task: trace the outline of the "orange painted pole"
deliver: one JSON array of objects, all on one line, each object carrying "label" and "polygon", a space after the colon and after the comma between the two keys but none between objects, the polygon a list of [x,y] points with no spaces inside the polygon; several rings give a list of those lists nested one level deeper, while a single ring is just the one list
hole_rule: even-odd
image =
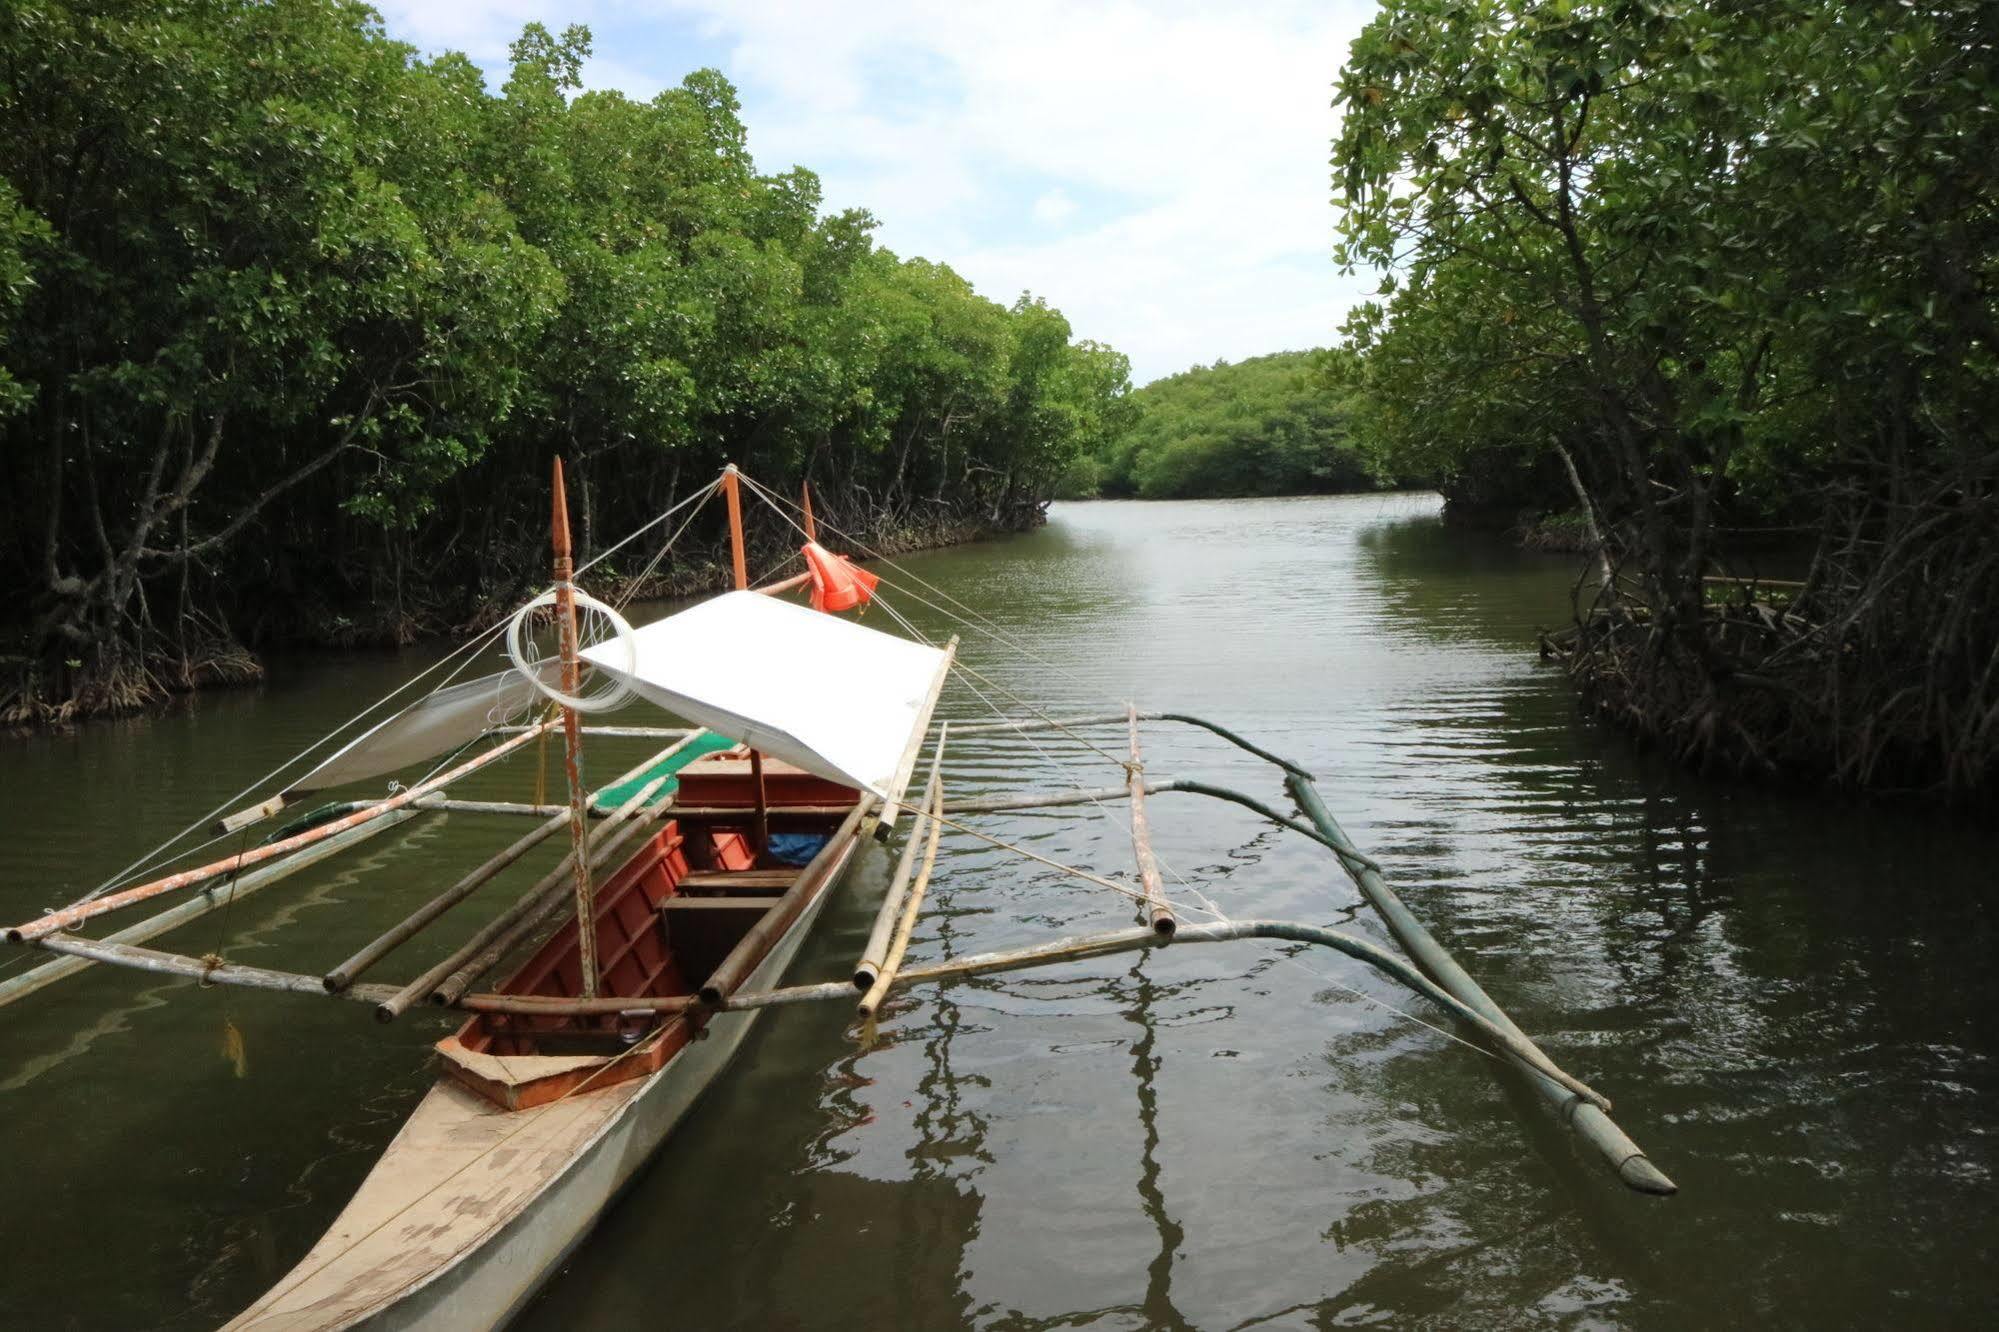
[{"label": "orange painted pole", "polygon": [[[593,879],[589,861],[588,793],[582,778],[580,717],[572,707],[562,707],[565,744],[565,773],[569,785],[570,825],[574,865],[573,887],[578,926],[578,942],[582,996],[596,997],[599,981],[597,961]],[[573,578],[573,558],[562,463],[559,455],[553,462],[552,526],[553,568],[558,614],[563,693],[575,696],[580,676]]]},{"label": "orange painted pole", "polygon": [[33,941],[143,900],[184,887],[192,886],[284,855],[379,818],[431,794],[454,781],[518,749],[541,734],[550,724],[541,722],[468,761],[377,804],[277,842],[255,848],[200,867],[184,871],[64,909],[7,930],[7,940],[17,943]]},{"label": "orange painted pole", "polygon": [[[744,531],[741,513],[737,467],[732,463],[725,467],[722,483],[725,494],[730,530],[734,586],[738,590],[747,590],[748,584]],[[753,833],[754,851],[760,859],[768,849],[768,813],[761,753],[752,747],[750,752],[751,772],[755,806],[755,821]]]},{"label": "orange painted pole", "polygon": [[730,528],[734,588],[741,590],[748,588],[748,577],[737,468],[730,463],[724,470],[722,482]]}]

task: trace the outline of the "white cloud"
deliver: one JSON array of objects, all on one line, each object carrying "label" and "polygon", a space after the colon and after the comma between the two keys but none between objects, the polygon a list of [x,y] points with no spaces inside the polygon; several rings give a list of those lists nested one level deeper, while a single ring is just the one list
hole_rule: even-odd
[{"label": "white cloud", "polygon": [[1056,189],[1044,193],[1034,201],[1031,211],[1035,220],[1048,226],[1058,226],[1076,214],[1078,205],[1061,190]]},{"label": "white cloud", "polygon": [[950,263],[998,301],[1030,289],[1064,309],[1078,333],[1126,350],[1141,381],[1197,363],[1325,343],[1363,286],[1341,279],[1333,266],[1328,148],[1336,126],[1330,87],[1352,37],[1374,12],[1373,0],[1219,5],[1160,0],[1021,0],[1013,4],[687,0],[651,5],[622,0],[556,6],[524,0],[403,0],[385,5],[391,32],[424,46],[455,45],[492,61],[524,21],[591,23],[599,41],[588,79],[642,96],[678,80],[687,67],[716,58],[741,90],[753,149],[765,171],[803,163],[822,174],[829,207],[865,206],[881,219],[883,244]]}]

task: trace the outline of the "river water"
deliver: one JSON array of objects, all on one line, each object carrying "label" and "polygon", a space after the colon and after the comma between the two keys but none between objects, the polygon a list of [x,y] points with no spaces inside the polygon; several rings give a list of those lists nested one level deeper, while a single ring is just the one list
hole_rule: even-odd
[{"label": "river water", "polygon": [[[1559,1062],[1617,1100],[1617,1118],[1683,1189],[1668,1201],[1626,1193],[1525,1088],[1416,999],[1343,958],[1257,943],[1181,947],[901,996],[863,1046],[833,1008],[781,1010],[520,1322],[526,1328],[1100,1328],[1988,1325],[1999,1297],[1992,1184],[1999,1091],[1991,830],[1971,821],[1692,778],[1579,717],[1559,673],[1535,661],[1532,631],[1562,621],[1573,565],[1441,526],[1434,496],[1060,506],[1034,535],[909,558],[909,569],[988,619],[963,631],[973,686],[1010,712],[1009,692],[1068,713],[1122,701],[1210,715],[1315,770],[1330,805],[1432,928]],[[252,1300],[315,1240],[428,1084],[424,1048],[450,1025],[427,1013],[383,1029],[359,1006],[212,990],[128,974],[79,976],[0,1012],[0,1108],[8,1179],[0,1198],[0,1325],[204,1328]],[[0,914],[15,920],[74,896],[429,660],[424,653],[277,663],[270,684],[175,715],[5,744]],[[441,881],[518,833],[511,821],[431,815],[169,937],[168,947],[314,972],[345,956]],[[1300,918],[1390,941],[1322,849],[1233,807],[1169,794],[1151,802],[1171,895],[1237,916]],[[1131,923],[1126,900],[952,834],[911,956],[925,961]],[[945,771],[953,794],[1116,784],[1121,769],[1066,736],[954,743]],[[989,817],[984,827],[1057,860],[1122,874],[1131,857],[1121,813],[1088,809]],[[1157,723],[1145,731],[1150,775],[1201,777],[1286,803],[1275,771],[1199,731]],[[843,887],[792,977],[841,975],[864,939],[888,864],[877,848]],[[521,798],[531,764],[468,782],[467,793]],[[933,638],[961,627],[901,592],[891,602]],[[452,942],[422,939],[383,969],[399,979]],[[963,685],[942,706],[955,719],[992,715]],[[633,760],[607,742],[591,770],[606,775]],[[466,906],[463,931],[511,892]]]}]

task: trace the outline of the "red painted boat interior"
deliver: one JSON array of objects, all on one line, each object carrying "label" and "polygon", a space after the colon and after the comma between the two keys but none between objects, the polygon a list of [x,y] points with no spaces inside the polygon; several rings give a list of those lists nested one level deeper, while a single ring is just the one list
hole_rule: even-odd
[{"label": "red painted boat interior", "polygon": [[[667,820],[597,891],[596,929],[601,995],[620,997],[666,997],[692,994],[803,871],[755,856],[752,817],[737,821],[733,809],[753,810],[755,792],[746,760],[718,754],[683,770],[678,807],[733,811],[725,816]],[[620,1054],[661,1024],[655,1016],[644,1013],[581,1018],[481,1013],[449,1040],[467,1051],[498,1056]],[[774,832],[831,832],[858,797],[858,792],[773,761],[765,763],[768,826]],[[572,919],[555,931],[497,990],[505,994],[570,998],[582,993],[576,922]],[[810,807],[789,813],[785,806]]]}]

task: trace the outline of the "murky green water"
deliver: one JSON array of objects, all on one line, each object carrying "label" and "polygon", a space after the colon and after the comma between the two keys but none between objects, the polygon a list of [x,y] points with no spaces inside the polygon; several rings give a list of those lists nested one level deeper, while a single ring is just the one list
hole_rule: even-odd
[{"label": "murky green water", "polygon": [[[1122,698],[1216,716],[1315,768],[1334,810],[1493,994],[1568,1067],[1618,1099],[1618,1118],[1684,1189],[1667,1202],[1627,1194],[1492,1062],[1381,1005],[1433,1013],[1349,962],[1253,944],[1171,949],[901,998],[864,1051],[834,1010],[783,1010],[523,1320],[525,1327],[1098,1327],[1981,1325],[1999,1302],[1992,1181],[1999,1118],[1992,831],[1968,822],[1689,779],[1578,719],[1561,679],[1532,658],[1531,630],[1562,618],[1571,566],[1440,527],[1431,497],[1061,507],[1039,534],[909,561],[1043,659],[1031,662],[967,630],[976,685],[1082,711]],[[363,1008],[93,973],[0,1011],[1,1324],[40,1327],[203,1327],[251,1300],[316,1238],[427,1084],[423,1050],[447,1025],[432,1016],[380,1029]],[[207,699],[191,714],[0,746],[8,835],[0,841],[0,916],[65,901],[428,659],[284,663],[263,691]],[[176,948],[314,972],[345,956],[448,874],[518,834],[514,825],[434,815],[171,937]],[[1384,935],[1322,852],[1233,808],[1164,795],[1153,816],[1175,895],[1244,916],[1295,917]],[[913,953],[926,960],[1129,923],[1123,900],[952,837]],[[1119,780],[1102,758],[1045,736],[957,745],[947,768],[954,793]],[[1121,871],[1130,861],[1123,825],[1100,813],[992,817],[990,827],[1058,859]],[[1223,781],[1283,801],[1273,773],[1200,732],[1150,729],[1151,772]],[[843,890],[793,976],[836,976],[860,948],[887,865],[878,850]],[[415,944],[383,970],[402,978],[450,944]],[[471,783],[518,798],[533,764]],[[949,632],[944,616],[899,597],[927,634]],[[592,771],[607,776],[639,752],[606,745]],[[949,716],[985,715],[971,691],[952,691]],[[241,1076],[223,1048],[232,1021],[248,1054]]]}]

